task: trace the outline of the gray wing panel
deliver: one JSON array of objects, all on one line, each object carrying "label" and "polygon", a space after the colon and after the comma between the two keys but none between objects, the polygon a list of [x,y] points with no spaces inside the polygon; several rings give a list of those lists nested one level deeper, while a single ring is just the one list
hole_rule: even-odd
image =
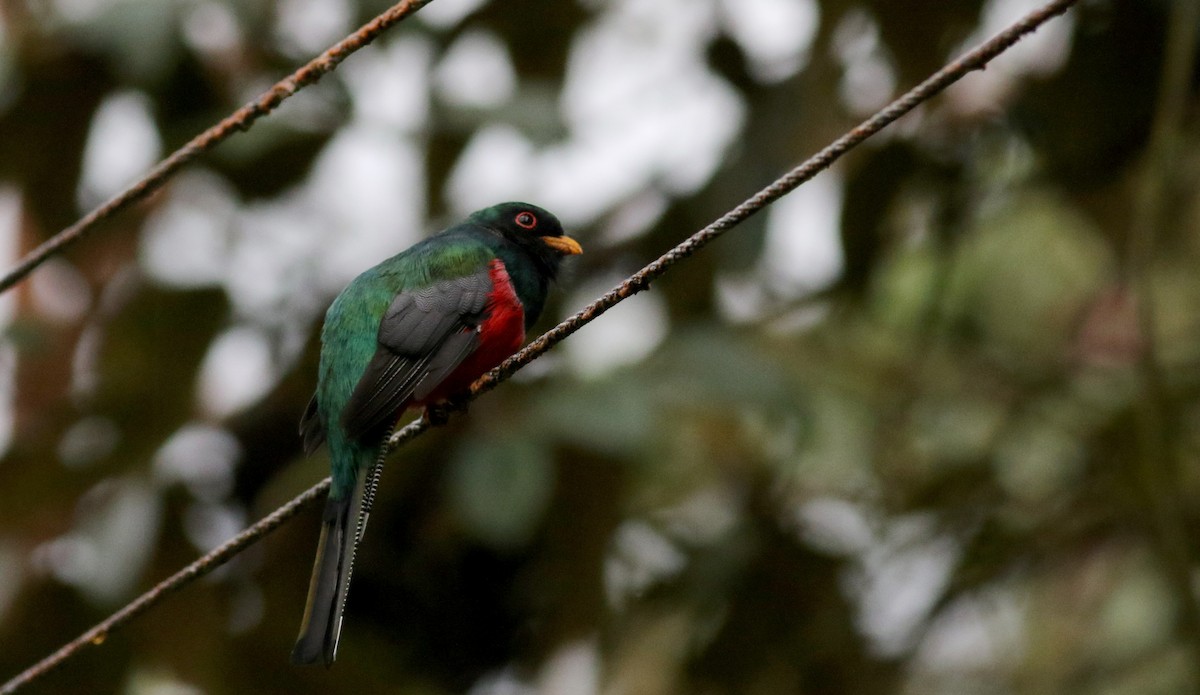
[{"label": "gray wing panel", "polygon": [[356,386],[341,416],[341,422],[351,440],[375,434],[377,430],[392,425],[400,413],[412,400],[425,397],[478,346],[478,327],[483,317],[492,284],[489,270],[485,267],[470,275],[436,282],[428,287],[398,294],[385,313],[379,328],[377,350]]}]

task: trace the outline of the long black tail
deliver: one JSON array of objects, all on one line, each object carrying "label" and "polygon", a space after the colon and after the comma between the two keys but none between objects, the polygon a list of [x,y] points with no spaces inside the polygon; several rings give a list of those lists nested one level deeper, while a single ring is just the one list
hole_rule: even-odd
[{"label": "long black tail", "polygon": [[335,660],[344,608],[349,587],[357,542],[358,526],[366,476],[360,474],[354,492],[338,500],[330,496],[326,503],[316,557],[310,583],[308,597],[299,636],[292,651],[291,659],[294,664],[315,664],[320,658],[327,667]]}]

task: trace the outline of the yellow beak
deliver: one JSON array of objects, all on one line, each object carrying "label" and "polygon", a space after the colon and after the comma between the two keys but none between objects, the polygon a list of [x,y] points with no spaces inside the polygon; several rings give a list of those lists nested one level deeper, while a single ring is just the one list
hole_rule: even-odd
[{"label": "yellow beak", "polygon": [[564,255],[577,255],[583,252],[582,248],[578,242],[571,237],[563,235],[564,236],[544,236],[539,239],[546,245]]}]

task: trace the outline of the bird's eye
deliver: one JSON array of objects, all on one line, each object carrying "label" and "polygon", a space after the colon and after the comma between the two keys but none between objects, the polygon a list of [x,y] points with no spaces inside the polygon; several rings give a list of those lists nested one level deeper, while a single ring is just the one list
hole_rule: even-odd
[{"label": "bird's eye", "polygon": [[537,219],[533,213],[525,211],[520,213],[514,218],[514,222],[519,226],[526,229],[533,229],[537,224]]}]

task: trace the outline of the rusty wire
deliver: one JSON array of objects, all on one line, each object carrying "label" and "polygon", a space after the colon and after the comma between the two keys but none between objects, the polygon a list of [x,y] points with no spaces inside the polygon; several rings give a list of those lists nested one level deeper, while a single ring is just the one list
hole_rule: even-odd
[{"label": "rusty wire", "polygon": [[[472,400],[496,387],[515,372],[618,303],[648,288],[651,282],[666,273],[672,265],[684,259],[816,175],[854,147],[975,70],[979,70],[1026,35],[1076,4],[1080,0],[1051,0],[949,64],[825,148],[632,275],[574,315],[555,326],[473,383],[465,399]],[[217,568],[297,514],[304,507],[323,497],[331,482],[327,477],[220,547],[202,557],[146,592],[117,612],[0,687],[0,695],[12,695],[22,687],[53,670],[84,647],[101,644],[108,635],[177,590]],[[379,462],[386,454],[435,426],[422,417],[391,434],[384,443]],[[377,481],[380,466],[378,462],[370,475]],[[395,6],[426,4],[416,1]]]}]

